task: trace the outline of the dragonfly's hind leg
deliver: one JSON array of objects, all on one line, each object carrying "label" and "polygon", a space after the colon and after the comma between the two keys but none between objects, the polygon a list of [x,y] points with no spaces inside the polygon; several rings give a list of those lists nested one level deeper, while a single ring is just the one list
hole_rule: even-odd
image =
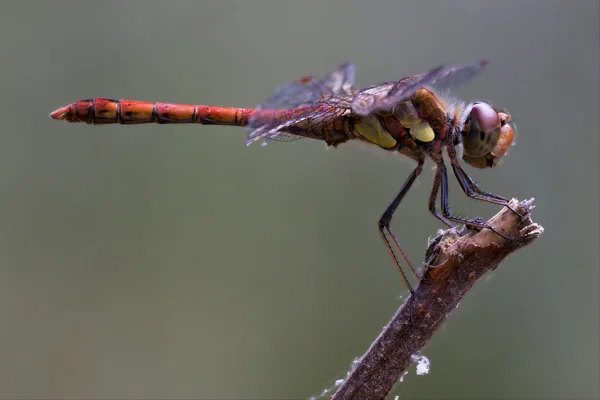
[{"label": "dragonfly's hind leg", "polygon": [[[417,166],[409,176],[392,202],[385,211],[378,222],[378,226],[380,234],[396,266],[400,272],[404,281],[411,293],[414,293],[411,285],[401,266],[399,259],[394,250],[394,247],[396,248],[404,262],[408,265],[412,273],[417,277],[419,276],[401,248],[396,237],[391,230],[389,226],[394,213],[402,200],[418,176],[422,171],[424,163],[424,157],[420,157]],[[392,242],[395,245],[392,248]]]}]

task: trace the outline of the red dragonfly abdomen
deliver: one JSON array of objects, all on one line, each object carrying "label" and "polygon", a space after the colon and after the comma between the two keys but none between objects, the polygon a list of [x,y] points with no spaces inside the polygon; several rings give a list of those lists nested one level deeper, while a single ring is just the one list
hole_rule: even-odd
[{"label": "red dragonfly abdomen", "polygon": [[[146,102],[130,100],[115,100],[103,98],[94,98],[85,100],[80,100],[58,109],[50,114],[52,118],[69,122],[85,122],[89,124],[109,124],[113,123],[126,124],[135,124],[152,123],[167,124],[190,123],[238,126],[246,126],[251,116],[258,111],[254,109],[196,105],[173,104],[158,102]],[[285,117],[282,115],[275,115],[286,111],[284,110],[266,110],[270,118]]]}]

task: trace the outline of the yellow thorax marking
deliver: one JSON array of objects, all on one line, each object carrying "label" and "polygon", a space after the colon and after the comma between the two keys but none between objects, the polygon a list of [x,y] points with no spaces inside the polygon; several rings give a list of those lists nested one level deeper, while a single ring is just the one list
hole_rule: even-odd
[{"label": "yellow thorax marking", "polygon": [[433,130],[427,122],[418,121],[412,124],[402,124],[410,130],[411,136],[415,139],[425,143],[429,143],[435,139],[435,135]]},{"label": "yellow thorax marking", "polygon": [[395,139],[387,132],[381,124],[376,116],[372,115],[364,118],[357,124],[354,125],[355,132],[365,139],[383,148],[389,149],[395,147],[397,143]]}]

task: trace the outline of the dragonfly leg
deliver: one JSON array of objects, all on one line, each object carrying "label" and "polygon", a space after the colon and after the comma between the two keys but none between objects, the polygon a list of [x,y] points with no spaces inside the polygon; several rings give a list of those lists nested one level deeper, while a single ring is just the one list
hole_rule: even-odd
[{"label": "dragonfly leg", "polygon": [[508,200],[500,196],[481,190],[473,180],[462,168],[458,163],[456,159],[452,159],[452,167],[455,175],[462,189],[466,195],[474,199],[504,206],[510,209],[510,210],[521,218],[524,217],[511,207]]},{"label": "dragonfly leg", "polygon": [[[412,273],[417,277],[419,276],[401,248],[397,239],[391,230],[389,226],[394,213],[402,200],[422,170],[424,163],[424,157],[421,157],[418,161],[418,165],[409,176],[403,185],[399,192],[385,211],[378,222],[378,228],[381,236],[396,266],[400,272],[405,283],[411,293],[414,294],[412,287],[408,280],[408,279],[401,266],[400,261],[394,250],[394,247],[398,252],[403,260],[409,267]],[[395,245],[392,248],[392,242]]]},{"label": "dragonfly leg", "polygon": [[428,207],[430,212],[443,223],[450,228],[454,227],[447,219],[438,212],[435,206],[435,202],[440,188],[441,176],[440,170],[441,169],[437,168],[435,174],[432,188],[431,193],[429,198]]},{"label": "dragonfly leg", "polygon": [[[446,167],[442,159],[437,160],[437,168],[440,174],[441,182],[441,199],[442,215],[449,220],[455,222],[464,224],[471,227],[488,228],[498,235],[507,240],[511,239],[498,231],[480,218],[470,219],[451,215],[448,198],[448,180]],[[463,184],[461,181],[461,187]]]}]

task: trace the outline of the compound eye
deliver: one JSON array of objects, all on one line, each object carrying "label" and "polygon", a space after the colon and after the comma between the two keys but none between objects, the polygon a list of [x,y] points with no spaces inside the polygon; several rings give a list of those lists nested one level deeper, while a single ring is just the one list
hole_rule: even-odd
[{"label": "compound eye", "polygon": [[497,128],[501,125],[501,119],[498,113],[493,107],[486,103],[478,103],[473,106],[470,114],[473,119],[478,121],[482,131],[487,132]]},{"label": "compound eye", "polygon": [[487,103],[476,103],[472,108],[466,123],[463,128],[462,134],[463,140],[463,146],[465,154],[472,157],[480,157],[484,156],[492,151],[496,145],[500,134],[501,123],[501,119],[498,113]]},{"label": "compound eye", "polygon": [[464,125],[462,133],[463,147],[464,151],[463,156],[463,160],[472,166],[478,168],[486,168],[496,166],[499,162],[507,153],[510,147],[514,145],[515,127],[509,114],[505,112],[498,112],[494,111],[495,117],[490,110],[495,110],[487,104],[483,103],[477,103],[473,107]]}]

